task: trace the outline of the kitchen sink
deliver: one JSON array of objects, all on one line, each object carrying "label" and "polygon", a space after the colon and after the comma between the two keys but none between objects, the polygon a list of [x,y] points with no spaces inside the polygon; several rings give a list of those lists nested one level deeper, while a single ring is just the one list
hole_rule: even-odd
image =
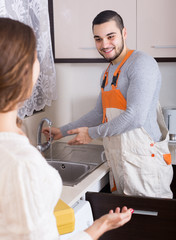
[{"label": "kitchen sink", "polygon": [[98,165],[96,164],[89,164],[74,162],[67,162],[55,160],[47,160],[48,164],[49,164],[55,168],[59,173],[62,179],[64,185],[71,186],[73,186],[77,184],[93,171],[97,168]]},{"label": "kitchen sink", "polygon": [[63,185],[72,186],[76,185],[103,163],[107,160],[104,154],[104,149],[102,145],[96,145],[92,144],[71,146],[66,143],[57,141],[56,141],[51,144],[50,149],[46,150],[43,154],[49,164],[55,168],[59,173],[62,179],[63,183]]}]

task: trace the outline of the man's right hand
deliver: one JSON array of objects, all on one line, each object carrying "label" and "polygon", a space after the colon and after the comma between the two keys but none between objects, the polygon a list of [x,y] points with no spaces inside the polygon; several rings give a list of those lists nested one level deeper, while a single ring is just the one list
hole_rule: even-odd
[{"label": "man's right hand", "polygon": [[62,138],[63,137],[61,132],[59,128],[51,127],[52,128],[46,127],[42,129],[42,132],[45,136],[47,141],[51,140],[50,139],[50,133],[52,138],[54,140],[58,140]]}]

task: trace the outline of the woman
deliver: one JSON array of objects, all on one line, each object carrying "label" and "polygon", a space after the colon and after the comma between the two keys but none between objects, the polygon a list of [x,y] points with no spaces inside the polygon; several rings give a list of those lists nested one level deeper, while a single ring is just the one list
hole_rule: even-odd
[{"label": "woman", "polygon": [[[36,52],[36,42],[34,34],[30,27],[17,21],[5,18],[0,18],[0,113],[0,150],[1,154],[0,161],[0,239],[6,240],[8,239],[19,240],[54,240],[59,239],[55,218],[53,212],[55,206],[61,194],[62,186],[61,178],[56,170],[49,165],[36,148],[32,146],[27,138],[20,128],[17,119],[17,112],[20,105],[31,95],[33,86],[37,80],[39,73],[39,64]],[[130,220],[132,209],[128,209],[123,206],[122,213],[118,207],[114,213],[112,209],[110,212],[94,222],[89,228],[75,235],[72,239],[91,240],[98,239],[104,232],[121,226]]]}]

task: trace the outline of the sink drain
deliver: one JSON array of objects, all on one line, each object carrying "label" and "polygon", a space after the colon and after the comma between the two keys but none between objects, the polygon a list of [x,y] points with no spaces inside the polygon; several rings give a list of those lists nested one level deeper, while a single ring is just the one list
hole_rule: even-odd
[{"label": "sink drain", "polygon": [[65,164],[62,164],[61,167],[61,169],[65,169]]}]

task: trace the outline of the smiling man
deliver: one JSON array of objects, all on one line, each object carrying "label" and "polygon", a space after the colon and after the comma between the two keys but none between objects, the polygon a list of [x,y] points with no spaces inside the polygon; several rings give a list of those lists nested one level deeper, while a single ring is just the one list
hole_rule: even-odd
[{"label": "smiling man", "polygon": [[[131,50],[126,46],[127,31],[120,15],[109,9],[98,14],[93,21],[92,28],[96,47],[98,51],[110,64],[101,76],[101,91],[94,109],[76,121],[68,124],[59,128],[52,128],[52,134],[55,140],[71,134],[77,135],[67,143],[72,144],[86,144],[97,138],[103,138],[103,143],[105,150],[106,157],[110,167],[110,181],[111,191],[121,194],[168,198],[172,198],[172,193],[170,187],[173,175],[171,163],[171,156],[168,147],[168,131],[165,125],[161,109],[158,103],[161,83],[161,75],[157,63],[154,58],[140,51]],[[46,127],[43,131],[47,138],[49,137],[48,130]]]},{"label": "smiling man", "polygon": [[126,39],[126,29],[124,28],[122,18],[121,20],[122,24],[118,24],[121,26],[117,26],[117,24],[115,20],[108,22],[103,23],[105,24],[92,25],[94,26],[93,28],[94,36],[96,47],[98,51],[106,60],[115,64],[120,61],[119,57],[123,58],[124,54],[126,54],[126,44],[123,43]]}]

